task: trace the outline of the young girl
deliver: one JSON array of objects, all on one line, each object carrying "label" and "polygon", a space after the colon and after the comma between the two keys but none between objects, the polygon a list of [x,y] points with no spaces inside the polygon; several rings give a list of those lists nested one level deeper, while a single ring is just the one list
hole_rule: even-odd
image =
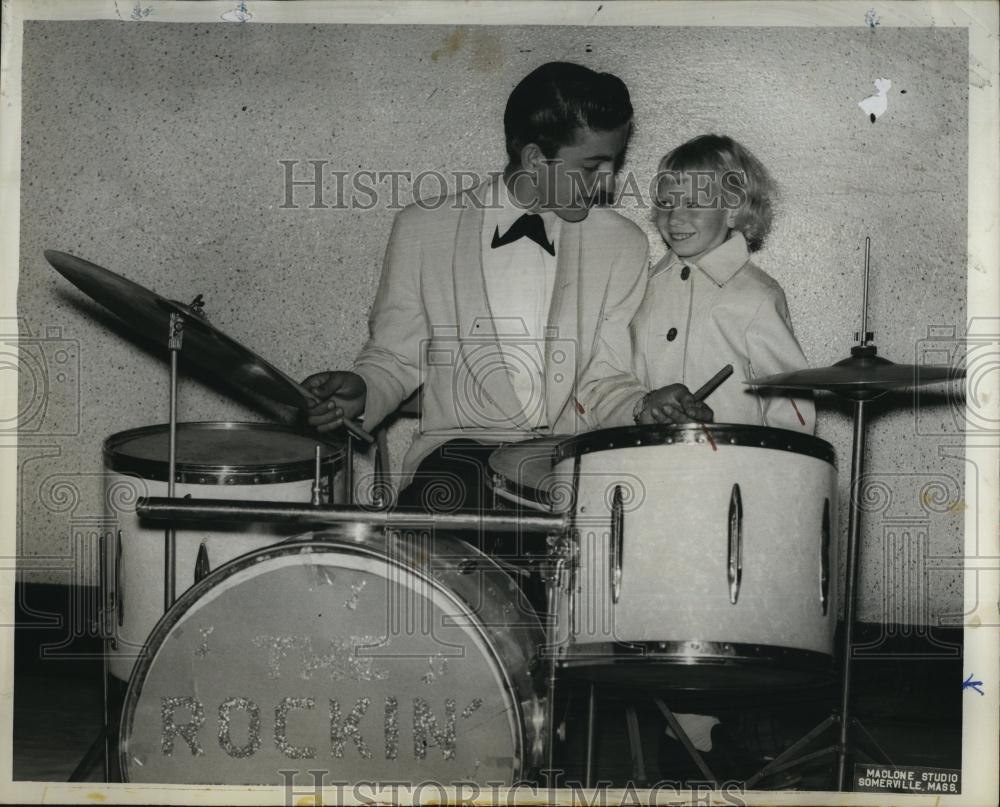
[{"label": "young girl", "polygon": [[760,425],[812,433],[815,416],[812,400],[755,390],[742,382],[749,379],[808,367],[807,362],[793,332],[784,293],[778,283],[750,260],[751,253],[760,250],[771,228],[775,187],[765,168],[745,147],[725,136],[701,135],[672,150],[659,163],[655,224],[670,250],[650,271],[645,297],[631,324],[635,376],[650,392],[636,403],[632,415],[638,423],[668,423],[705,418],[707,413],[690,394],[727,364],[732,364],[735,373],[706,399],[716,422]]}]

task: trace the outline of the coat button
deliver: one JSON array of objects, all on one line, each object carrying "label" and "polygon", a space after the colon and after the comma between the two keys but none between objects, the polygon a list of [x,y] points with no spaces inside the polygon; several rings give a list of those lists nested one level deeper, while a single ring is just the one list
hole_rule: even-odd
[{"label": "coat button", "polygon": [[666,339],[669,341],[674,341],[677,336],[677,329],[672,327],[669,330],[666,335]]},{"label": "coat button", "polygon": [[690,267],[686,265],[682,268],[680,275],[681,279],[682,280],[686,281],[690,275]]}]

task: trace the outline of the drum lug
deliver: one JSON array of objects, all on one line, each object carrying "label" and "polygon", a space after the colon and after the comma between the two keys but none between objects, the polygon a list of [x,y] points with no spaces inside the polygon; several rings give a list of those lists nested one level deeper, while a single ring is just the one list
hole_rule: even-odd
[{"label": "drum lug", "polygon": [[571,573],[575,565],[575,560],[579,550],[577,544],[567,532],[563,534],[548,537],[547,542],[550,556],[555,562],[549,566],[552,570],[550,576],[551,583],[556,590],[560,589],[569,592],[572,586]]},{"label": "drum lug", "polygon": [[124,623],[124,607],[125,603],[121,581],[122,564],[123,544],[122,538],[123,534],[123,530],[119,529],[116,532],[115,559],[114,590],[114,598],[116,609],[118,627],[122,627]]},{"label": "drum lug", "polygon": [[611,524],[610,534],[611,538],[611,580],[612,602],[618,603],[621,593],[623,544],[624,533],[623,526],[623,498],[621,485],[615,485],[612,501]]},{"label": "drum lug", "polygon": [[820,585],[820,599],[823,617],[827,615],[829,604],[828,598],[830,579],[830,547],[831,541],[830,518],[830,500],[826,497],[824,504],[821,527]]},{"label": "drum lug", "polygon": [[728,553],[727,574],[729,586],[729,595],[731,604],[736,604],[741,586],[742,570],[742,554],[743,534],[742,523],[743,511],[740,488],[737,482],[732,488],[728,516]]},{"label": "drum lug", "polygon": [[198,583],[210,573],[211,569],[206,545],[203,541],[199,547],[196,560],[194,575],[194,582]]},{"label": "drum lug", "polygon": [[100,604],[98,614],[98,628],[100,636],[103,640],[109,639],[112,633],[112,616],[113,600],[109,589],[107,564],[108,542],[109,537],[107,532],[102,531],[99,535],[99,590]]}]

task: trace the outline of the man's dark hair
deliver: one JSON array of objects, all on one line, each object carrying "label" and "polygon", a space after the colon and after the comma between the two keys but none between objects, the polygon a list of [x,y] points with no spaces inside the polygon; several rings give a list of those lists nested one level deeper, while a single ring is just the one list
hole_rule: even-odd
[{"label": "man's dark hair", "polygon": [[519,82],[509,97],[504,114],[506,147],[511,165],[517,168],[521,163],[521,150],[530,143],[536,143],[546,157],[552,158],[562,146],[572,143],[577,129],[583,127],[599,131],[610,131],[630,122],[634,114],[627,87],[618,77],[608,73],[599,73],[581,65],[565,62],[551,62],[538,67]]}]

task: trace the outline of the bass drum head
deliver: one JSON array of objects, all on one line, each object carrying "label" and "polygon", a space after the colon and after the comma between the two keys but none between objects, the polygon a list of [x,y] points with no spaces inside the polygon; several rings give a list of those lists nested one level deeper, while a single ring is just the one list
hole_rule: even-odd
[{"label": "bass drum head", "polygon": [[464,544],[456,550],[465,556],[439,573],[419,562],[421,550],[394,538],[372,537],[363,525],[351,525],[356,535],[321,533],[252,552],[220,568],[187,591],[155,627],[128,687],[121,726],[120,765],[125,782],[237,785],[282,785],[288,770],[326,770],[330,781],[513,782],[541,755],[541,734],[524,731],[544,713],[544,705],[523,684],[527,670],[507,670],[508,666],[529,667],[512,633],[499,642],[476,613],[506,614],[514,610],[510,590],[499,591],[495,574],[477,588],[492,607],[476,612],[444,582],[455,574],[472,583],[477,562],[492,567],[490,560]]}]

